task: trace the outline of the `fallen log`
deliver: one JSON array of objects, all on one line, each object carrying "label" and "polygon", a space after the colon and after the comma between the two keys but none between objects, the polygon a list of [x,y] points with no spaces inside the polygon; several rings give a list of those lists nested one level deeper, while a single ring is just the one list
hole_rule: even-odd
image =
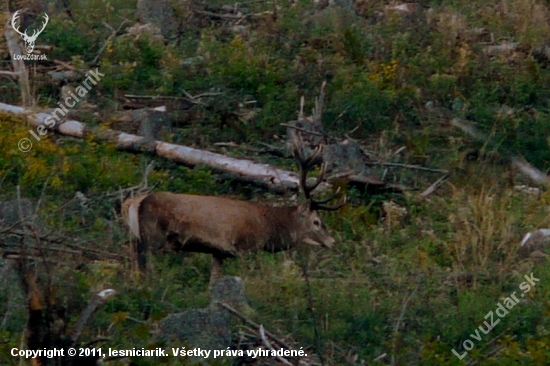
[{"label": "fallen log", "polygon": [[488,45],[483,48],[484,52],[489,55],[495,55],[499,54],[510,53],[516,50],[517,50],[518,46],[519,46],[519,42],[511,42],[509,43],[505,43],[498,45]]},{"label": "fallen log", "polygon": [[[550,186],[550,176],[549,176],[532,165],[523,158],[503,148],[499,148],[498,150],[500,154],[508,159],[513,167],[534,182],[546,186]],[[458,118],[453,118],[450,122],[452,126],[459,128],[459,129],[476,140],[483,142],[491,141],[488,135],[476,129],[470,121],[465,120]]]},{"label": "fallen log", "polygon": [[[85,135],[89,134],[99,139],[115,143],[119,150],[137,152],[150,151],[161,157],[189,166],[194,166],[204,164],[216,170],[226,172],[237,177],[238,179],[258,184],[276,192],[283,192],[289,190],[296,191],[299,187],[299,178],[295,173],[270,166],[242,159],[238,159],[212,152],[156,140],[151,144],[146,144],[144,137],[113,130],[101,130],[97,128],[90,128],[81,122],[73,120],[68,120],[49,128],[45,122],[50,114],[16,106],[0,103],[0,111],[20,116],[35,128],[46,129],[63,135],[83,139]],[[321,191],[327,190],[332,186],[326,183],[319,187]]]}]

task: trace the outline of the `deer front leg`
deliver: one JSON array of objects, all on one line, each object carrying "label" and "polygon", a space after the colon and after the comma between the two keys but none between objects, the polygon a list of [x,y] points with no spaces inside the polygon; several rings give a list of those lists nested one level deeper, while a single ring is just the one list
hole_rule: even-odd
[{"label": "deer front leg", "polygon": [[211,288],[214,283],[219,279],[221,274],[223,262],[223,259],[213,255],[212,258],[211,272],[210,277],[209,284],[209,288]]}]

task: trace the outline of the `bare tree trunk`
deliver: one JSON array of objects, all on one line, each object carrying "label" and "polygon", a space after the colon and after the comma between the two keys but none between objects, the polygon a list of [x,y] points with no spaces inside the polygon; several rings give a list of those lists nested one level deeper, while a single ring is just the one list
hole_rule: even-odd
[{"label": "bare tree trunk", "polygon": [[14,74],[18,75],[21,95],[21,102],[23,106],[31,106],[33,101],[30,91],[30,87],[28,73],[23,60],[16,60],[13,55],[22,55],[25,53],[18,41],[19,36],[17,34],[14,30],[11,24],[12,14],[8,13],[8,17],[5,24],[4,30],[4,34],[12,61]]}]

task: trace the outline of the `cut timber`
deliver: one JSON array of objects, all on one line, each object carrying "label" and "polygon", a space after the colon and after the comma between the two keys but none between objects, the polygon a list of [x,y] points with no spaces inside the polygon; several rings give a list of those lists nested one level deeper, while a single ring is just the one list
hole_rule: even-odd
[{"label": "cut timber", "polygon": [[[282,192],[289,190],[297,190],[299,186],[299,178],[295,173],[275,168],[266,164],[257,163],[247,160],[231,158],[220,154],[156,140],[150,150],[159,156],[190,166],[204,164],[214,169],[232,174],[240,179],[261,185],[273,191]],[[79,138],[83,138],[86,134],[90,134],[99,139],[114,142],[120,150],[140,152],[147,148],[144,137],[113,130],[89,129],[79,121],[70,120],[54,126],[53,130],[63,135]],[[39,126],[46,126],[44,122],[51,115],[46,113],[11,105],[0,103],[0,112],[14,114],[26,119],[28,123],[35,128]],[[318,190],[323,191],[330,189],[330,184],[323,183]]]}]

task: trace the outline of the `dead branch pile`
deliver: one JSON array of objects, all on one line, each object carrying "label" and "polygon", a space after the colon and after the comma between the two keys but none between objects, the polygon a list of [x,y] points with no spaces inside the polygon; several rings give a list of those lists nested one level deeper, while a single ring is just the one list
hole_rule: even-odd
[{"label": "dead branch pile", "polygon": [[[111,297],[116,293],[114,289],[104,289],[92,297],[87,304],[74,295],[78,281],[71,277],[76,267],[84,257],[88,256],[90,248],[81,247],[78,242],[71,243],[64,237],[55,235],[38,225],[34,208],[30,201],[23,199],[18,196],[16,200],[0,203],[0,252],[2,256],[0,263],[4,278],[16,279],[16,283],[3,280],[0,285],[7,298],[8,308],[4,316],[4,322],[10,313],[10,306],[16,305],[26,309],[26,328],[23,348],[29,350],[56,349],[64,351],[53,358],[44,353],[33,359],[33,365],[45,366],[52,365],[72,366],[81,365],[96,366],[101,355],[96,354],[83,356],[69,354],[68,350],[82,345],[79,340],[87,324],[97,310]],[[117,256],[92,250],[92,256]],[[69,325],[76,312],[80,314],[73,325]],[[96,343],[105,339],[96,339],[90,343]],[[24,293],[25,297],[17,296],[20,292]]]},{"label": "dead branch pile", "polygon": [[[296,344],[291,344],[270,332],[265,329],[262,324],[258,324],[247,317],[226,303],[222,302],[218,304],[248,325],[240,327],[240,331],[233,336],[233,349],[242,350],[245,355],[238,359],[239,364],[250,365],[289,365],[312,366],[322,365],[317,355],[310,349],[305,349]],[[291,353],[286,351],[293,351],[297,351],[301,350],[305,356],[301,357],[296,357],[284,356]],[[247,351],[252,351],[256,354],[266,356],[255,357],[247,355]]]}]

